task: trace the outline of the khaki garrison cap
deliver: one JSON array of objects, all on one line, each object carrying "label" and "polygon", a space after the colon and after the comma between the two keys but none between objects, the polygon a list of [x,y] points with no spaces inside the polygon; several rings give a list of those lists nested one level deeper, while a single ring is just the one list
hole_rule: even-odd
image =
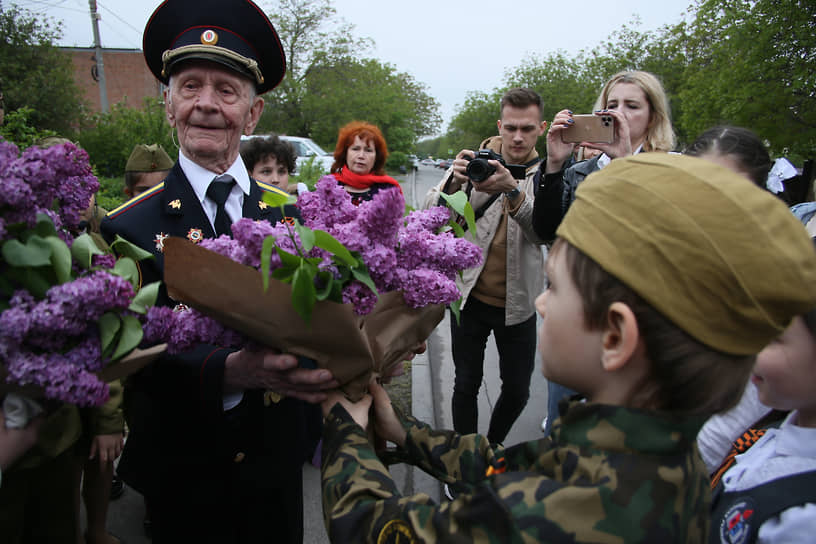
[{"label": "khaki garrison cap", "polygon": [[613,160],[607,167],[587,177],[576,190],[576,198],[556,233],[599,264],[602,268],[635,291],[664,316],[702,343],[721,352],[739,355],[756,354],[783,331],[795,317],[816,307],[816,250],[804,227],[780,200],[730,170],[698,158],[662,153],[643,153],[638,156]]},{"label": "khaki garrison cap", "polygon": [[174,163],[162,147],[158,144],[137,144],[129,157],[125,167],[125,172],[148,172],[169,170],[173,167]]}]

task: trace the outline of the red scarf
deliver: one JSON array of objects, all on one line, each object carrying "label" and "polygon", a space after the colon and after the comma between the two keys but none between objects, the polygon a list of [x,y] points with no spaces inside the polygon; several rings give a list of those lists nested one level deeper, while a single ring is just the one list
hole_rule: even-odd
[{"label": "red scarf", "polygon": [[345,167],[333,174],[340,182],[355,189],[364,190],[368,190],[373,185],[379,183],[385,183],[393,185],[397,187],[402,191],[400,183],[392,177],[385,175],[377,175],[369,173],[364,175],[357,174]]}]

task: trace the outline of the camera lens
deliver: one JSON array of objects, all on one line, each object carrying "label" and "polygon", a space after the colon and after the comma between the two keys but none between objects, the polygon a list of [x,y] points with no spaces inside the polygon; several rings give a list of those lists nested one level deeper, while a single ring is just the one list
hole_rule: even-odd
[{"label": "camera lens", "polygon": [[488,163],[486,159],[480,158],[472,159],[467,166],[466,171],[467,175],[472,182],[482,182],[495,172],[495,168]]}]

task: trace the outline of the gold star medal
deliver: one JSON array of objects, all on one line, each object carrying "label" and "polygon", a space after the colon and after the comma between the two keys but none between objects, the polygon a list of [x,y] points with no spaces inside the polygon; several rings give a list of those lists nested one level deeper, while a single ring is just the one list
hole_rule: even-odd
[{"label": "gold star medal", "polygon": [[180,209],[181,207],[181,201],[178,199],[172,200],[174,201],[169,202],[169,206],[174,209]]},{"label": "gold star medal", "polygon": [[268,204],[261,200],[258,203],[258,205],[261,210],[265,210],[268,208]]},{"label": "gold star medal", "polygon": [[187,234],[187,239],[192,242],[198,244],[203,238],[203,234],[201,229],[195,228],[191,228]]}]

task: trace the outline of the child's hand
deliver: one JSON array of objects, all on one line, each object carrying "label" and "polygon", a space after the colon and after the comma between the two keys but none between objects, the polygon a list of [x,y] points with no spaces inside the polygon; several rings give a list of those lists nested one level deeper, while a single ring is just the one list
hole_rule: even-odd
[{"label": "child's hand", "polygon": [[335,404],[340,403],[351,416],[358,425],[367,430],[369,409],[371,405],[372,399],[370,395],[366,395],[356,403],[351,403],[340,390],[335,390],[327,393],[328,398],[321,403],[322,409],[324,416],[328,415]]},{"label": "child's hand", "polygon": [[100,466],[117,459],[123,450],[123,433],[115,433],[113,434],[96,435],[92,442],[90,450],[89,459],[99,458]]},{"label": "child's hand", "polygon": [[401,447],[404,446],[407,433],[403,428],[396,415],[387,392],[376,380],[372,380],[369,385],[369,389],[370,393],[373,397],[375,413],[375,432],[378,436],[394,443]]}]

